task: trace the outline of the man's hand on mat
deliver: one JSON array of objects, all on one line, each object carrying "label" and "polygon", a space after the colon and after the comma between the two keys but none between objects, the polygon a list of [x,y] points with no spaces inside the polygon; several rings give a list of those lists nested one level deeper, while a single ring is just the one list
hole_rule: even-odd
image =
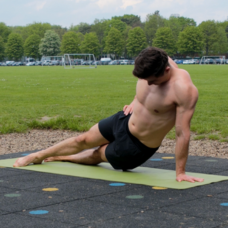
[{"label": "man's hand on mat", "polygon": [[192,183],[197,182],[202,182],[205,180],[202,178],[198,178],[186,175],[187,174],[179,174],[176,178],[176,179],[178,182],[187,181]]}]

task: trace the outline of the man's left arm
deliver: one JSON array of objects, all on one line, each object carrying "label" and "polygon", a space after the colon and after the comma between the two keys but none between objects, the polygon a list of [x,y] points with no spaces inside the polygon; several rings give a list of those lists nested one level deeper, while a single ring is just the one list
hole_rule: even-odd
[{"label": "man's left arm", "polygon": [[184,88],[183,87],[179,89],[179,97],[177,106],[176,111],[176,122],[175,126],[176,130],[176,146],[175,150],[176,160],[176,180],[180,182],[183,181],[193,182],[198,181],[196,182],[201,182],[204,180],[201,178],[197,178],[190,176],[186,175],[185,170],[186,165],[189,151],[190,133],[190,124],[195,108],[196,103],[198,98],[198,92],[195,86],[191,85]]}]

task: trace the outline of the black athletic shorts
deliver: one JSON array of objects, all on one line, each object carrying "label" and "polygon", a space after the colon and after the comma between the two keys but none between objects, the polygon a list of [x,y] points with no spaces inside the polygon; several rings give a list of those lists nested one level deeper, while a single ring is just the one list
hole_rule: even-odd
[{"label": "black athletic shorts", "polygon": [[102,120],[98,123],[99,129],[104,138],[105,138],[110,142],[106,149],[105,154],[108,161],[114,169],[120,169],[124,170],[133,169],[139,166],[149,159],[157,150],[159,148],[150,148],[141,143],[138,139],[131,134],[128,127],[128,122],[131,115],[125,116],[123,110],[114,115]]}]

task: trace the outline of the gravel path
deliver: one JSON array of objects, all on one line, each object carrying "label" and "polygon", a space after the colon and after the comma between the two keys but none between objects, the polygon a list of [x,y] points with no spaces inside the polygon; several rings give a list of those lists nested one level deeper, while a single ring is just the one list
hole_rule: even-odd
[{"label": "gravel path", "polygon": [[[55,144],[58,142],[71,137],[81,134],[77,132],[58,130],[32,130],[25,133],[15,133],[3,135],[0,135],[0,155],[27,151],[38,150],[46,148]],[[228,158],[228,142],[221,142],[204,139],[204,140],[191,141],[190,146],[189,154],[196,156],[206,156],[213,157]],[[163,153],[174,153],[175,144],[175,140],[164,139],[162,144],[158,151],[158,152]]]}]

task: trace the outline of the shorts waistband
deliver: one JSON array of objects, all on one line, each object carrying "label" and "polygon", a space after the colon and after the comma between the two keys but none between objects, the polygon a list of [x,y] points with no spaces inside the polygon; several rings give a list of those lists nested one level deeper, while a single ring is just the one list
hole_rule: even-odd
[{"label": "shorts waistband", "polygon": [[129,120],[131,115],[128,115],[127,117],[127,121],[125,122],[126,126],[125,125],[128,134],[129,136],[137,147],[141,150],[143,150],[145,152],[150,152],[150,153],[155,151],[158,150],[159,147],[155,148],[152,148],[148,147],[141,142],[140,143],[139,139],[132,135],[129,129],[128,124]]}]

